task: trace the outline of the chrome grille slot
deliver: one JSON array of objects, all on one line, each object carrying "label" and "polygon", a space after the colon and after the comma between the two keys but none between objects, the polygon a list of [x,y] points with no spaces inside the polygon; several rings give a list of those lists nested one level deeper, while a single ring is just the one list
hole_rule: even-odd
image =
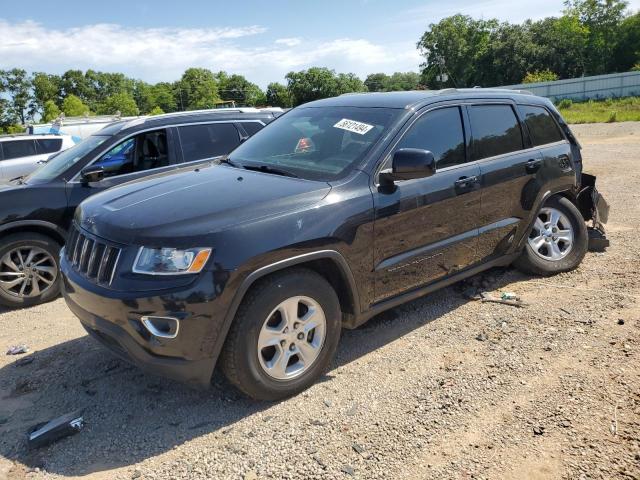
[{"label": "chrome grille slot", "polygon": [[100,239],[89,235],[80,230],[74,225],[69,235],[67,246],[66,255],[74,270],[93,282],[103,285],[110,285],[113,279],[121,250],[117,247],[107,244]]}]

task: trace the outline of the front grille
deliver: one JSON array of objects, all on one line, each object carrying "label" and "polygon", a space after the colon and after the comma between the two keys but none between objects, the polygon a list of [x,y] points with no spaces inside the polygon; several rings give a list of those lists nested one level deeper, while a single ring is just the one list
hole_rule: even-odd
[{"label": "front grille", "polygon": [[73,269],[88,279],[102,285],[109,285],[112,283],[121,249],[112,245],[107,244],[100,239],[90,236],[73,225],[66,244],[66,257]]}]

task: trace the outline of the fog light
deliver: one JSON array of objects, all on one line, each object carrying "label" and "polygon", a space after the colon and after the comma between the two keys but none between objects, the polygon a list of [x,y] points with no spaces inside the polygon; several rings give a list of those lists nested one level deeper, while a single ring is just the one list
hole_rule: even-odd
[{"label": "fog light", "polygon": [[172,339],[177,337],[179,329],[179,320],[171,317],[147,316],[141,318],[142,323],[149,332],[156,337]]}]

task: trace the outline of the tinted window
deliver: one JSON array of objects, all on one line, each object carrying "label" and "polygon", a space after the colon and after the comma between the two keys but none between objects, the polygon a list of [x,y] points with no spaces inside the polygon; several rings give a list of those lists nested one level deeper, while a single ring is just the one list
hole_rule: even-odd
[{"label": "tinted window", "polygon": [[179,128],[180,136],[184,158],[184,161],[191,161],[210,158],[227,154],[240,144],[239,133],[233,124],[229,123],[219,123],[215,124],[208,124],[187,126]]},{"label": "tinted window", "polygon": [[417,148],[431,151],[436,161],[436,166],[440,168],[465,163],[465,141],[460,109],[456,107],[438,109],[428,113],[421,117],[410,129],[400,142],[397,148]]},{"label": "tinted window", "polygon": [[503,154],[523,149],[523,142],[520,127],[516,116],[510,105],[483,105],[481,106],[470,106],[469,112],[473,137],[473,159],[475,160]]},{"label": "tinted window", "polygon": [[60,150],[62,146],[62,138],[53,138],[51,139],[36,139],[36,147],[38,154],[43,154],[54,153]]},{"label": "tinted window", "polygon": [[521,111],[524,116],[526,124],[530,134],[533,144],[537,146],[560,141],[564,139],[556,123],[546,109],[542,107],[530,106],[520,106]]},{"label": "tinted window", "polygon": [[346,175],[360,163],[385,131],[403,113],[403,109],[329,106],[331,107],[297,107],[268,125],[257,134],[238,147],[231,155],[232,160],[247,166],[266,166],[286,171],[307,179],[326,181],[336,180]]},{"label": "tinted window", "polygon": [[264,127],[261,123],[255,122],[242,122],[241,124],[244,129],[248,135],[252,136]]},{"label": "tinted window", "polygon": [[7,160],[16,158],[29,156],[36,155],[35,144],[34,140],[28,139],[30,140],[18,140],[12,141],[2,142],[2,147],[4,155],[4,160]]},{"label": "tinted window", "polygon": [[120,175],[144,171],[167,166],[170,164],[169,154],[167,145],[166,130],[157,130],[159,131],[146,132],[125,140],[112,148],[94,163],[103,166],[105,178]]}]

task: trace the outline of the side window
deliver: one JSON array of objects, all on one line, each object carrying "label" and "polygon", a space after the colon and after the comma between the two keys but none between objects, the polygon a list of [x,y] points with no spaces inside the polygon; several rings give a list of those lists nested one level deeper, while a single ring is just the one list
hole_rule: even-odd
[{"label": "side window", "polygon": [[49,139],[36,139],[36,150],[38,154],[46,154],[58,152],[62,146],[62,138],[53,138]]},{"label": "side window", "polygon": [[232,123],[216,123],[214,124],[203,124],[179,127],[179,133],[185,162],[206,159],[228,154],[232,150],[240,144],[239,132]]},{"label": "side window", "polygon": [[472,159],[476,160],[516,151],[523,149],[523,142],[521,129],[515,113],[510,105],[477,105],[469,107],[469,113],[473,138],[473,154]]},{"label": "side window", "polygon": [[110,177],[149,170],[170,165],[170,160],[167,145],[167,136],[165,130],[156,130],[158,131],[146,132],[127,139],[115,146],[93,164],[104,166],[105,177]]},{"label": "side window", "polygon": [[525,123],[529,131],[534,146],[538,146],[565,140],[559,128],[547,110],[542,107],[526,105],[521,105],[520,110],[523,114]]},{"label": "side window", "polygon": [[265,126],[258,122],[241,122],[241,124],[244,129],[249,136],[252,136],[263,128]]},{"label": "side window", "polygon": [[459,107],[448,107],[435,110],[427,113],[419,119],[414,124],[399,143],[397,148],[417,148],[431,151],[434,155],[437,168],[461,164],[465,162],[465,141],[461,113]]},{"label": "side window", "polygon": [[4,155],[4,160],[9,160],[11,159],[29,156],[36,155],[35,143],[34,140],[28,139],[30,140],[16,140],[4,142],[2,144]]}]

